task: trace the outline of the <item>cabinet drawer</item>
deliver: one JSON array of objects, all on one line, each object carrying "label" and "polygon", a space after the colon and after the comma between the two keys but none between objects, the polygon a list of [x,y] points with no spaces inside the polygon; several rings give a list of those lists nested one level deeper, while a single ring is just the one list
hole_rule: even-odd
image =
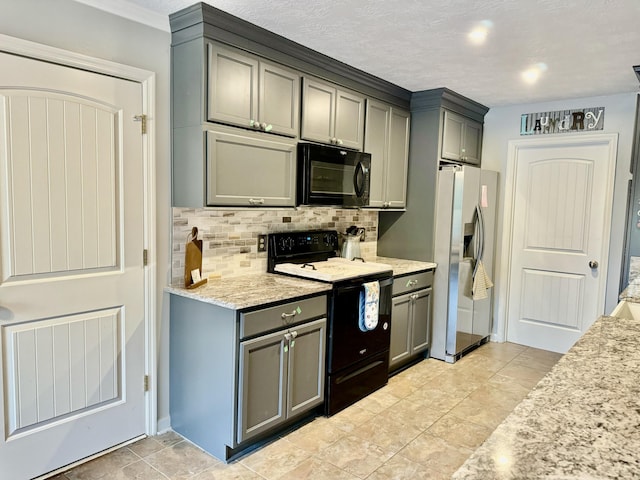
[{"label": "cabinet drawer", "polygon": [[433,281],[433,270],[422,272],[419,273],[406,275],[394,278],[393,289],[393,296],[420,289],[426,288],[431,286]]},{"label": "cabinet drawer", "polygon": [[255,311],[241,314],[240,323],[240,338],[244,338],[256,335],[261,333],[295,324],[312,319],[326,316],[327,308],[327,297],[325,295],[315,297]]}]

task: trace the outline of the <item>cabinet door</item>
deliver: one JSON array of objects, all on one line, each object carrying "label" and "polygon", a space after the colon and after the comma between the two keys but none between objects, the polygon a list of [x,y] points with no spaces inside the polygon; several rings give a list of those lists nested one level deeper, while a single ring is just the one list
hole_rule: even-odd
[{"label": "cabinet door", "polygon": [[238,135],[222,128],[206,132],[207,170],[207,205],[268,206],[295,206],[296,143],[283,138],[281,141],[266,140],[263,134],[248,132],[244,135]]},{"label": "cabinet door", "polygon": [[406,195],[410,126],[410,113],[392,107],[390,121],[388,164],[386,171],[386,198],[387,206],[391,208],[404,208],[406,205]]},{"label": "cabinet door", "polygon": [[303,80],[303,103],[301,136],[303,139],[321,142],[327,144],[331,144],[334,137],[335,127],[335,100],[337,92],[335,88],[324,83],[305,78]]},{"label": "cabinet door", "polygon": [[286,419],[286,393],[287,357],[284,349],[285,345],[284,332],[279,332],[240,343],[239,358],[238,426],[237,437],[238,444],[277,425]]},{"label": "cabinet door", "polygon": [[389,134],[388,136],[391,110],[389,105],[368,99],[367,104],[366,126],[364,151],[371,154],[370,193],[369,207],[383,207],[386,199],[385,195],[387,172],[387,161]]},{"label": "cabinet door", "polygon": [[430,340],[431,306],[431,298],[432,288],[419,291],[412,295],[412,327],[411,354],[414,354],[425,351],[429,346]]},{"label": "cabinet door", "polygon": [[462,158],[465,163],[476,165],[480,165],[481,159],[482,138],[483,128],[482,124],[469,119],[466,119],[465,123],[464,134],[462,149]]},{"label": "cabinet door", "polygon": [[214,121],[249,127],[252,120],[258,121],[258,60],[252,56],[244,55],[236,51],[213,44],[208,44],[208,102],[207,117],[208,121]]},{"label": "cabinet door", "polygon": [[461,116],[445,110],[444,112],[442,146],[441,158],[448,160],[457,161],[462,161],[461,149],[462,151],[465,119]]},{"label": "cabinet door", "polygon": [[365,100],[362,96],[349,92],[338,90],[336,98],[336,107],[335,130],[334,136],[338,145],[358,150],[362,150],[363,145],[364,125]]},{"label": "cabinet door", "polygon": [[259,121],[266,124],[271,132],[296,137],[299,131],[300,103],[300,77],[296,72],[260,60],[259,99]]},{"label": "cabinet door", "polygon": [[408,294],[392,298],[392,311],[390,341],[389,366],[390,368],[401,362],[410,355],[410,340],[411,330],[410,326],[411,310],[411,294]]},{"label": "cabinet door", "polygon": [[287,418],[306,411],[324,402],[325,352],[326,318],[291,328],[292,339],[289,343],[289,356],[287,402]]}]

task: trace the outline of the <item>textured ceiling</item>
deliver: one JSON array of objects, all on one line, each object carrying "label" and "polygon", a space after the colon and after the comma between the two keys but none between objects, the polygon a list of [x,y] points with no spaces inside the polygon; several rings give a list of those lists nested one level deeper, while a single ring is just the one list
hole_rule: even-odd
[{"label": "textured ceiling", "polygon": [[[324,0],[273,0],[265,3],[252,0],[205,0],[209,4],[327,55],[410,90],[416,91],[445,86],[490,107],[495,106],[639,91],[639,82],[631,66],[640,64],[640,0]],[[164,16],[193,4],[194,0],[125,0]],[[483,20],[491,21],[493,26],[484,45],[472,45],[466,37],[470,29]],[[533,64],[546,63],[547,69],[535,85],[524,84],[520,73]]]}]

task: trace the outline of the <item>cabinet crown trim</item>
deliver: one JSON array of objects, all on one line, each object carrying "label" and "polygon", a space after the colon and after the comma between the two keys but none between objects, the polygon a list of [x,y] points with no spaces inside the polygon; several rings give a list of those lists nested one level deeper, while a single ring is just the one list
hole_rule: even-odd
[{"label": "cabinet crown trim", "polygon": [[408,109],[412,92],[399,86],[339,61],[237,17],[204,3],[199,3],[169,15],[172,38],[172,46],[204,36],[209,39],[225,43],[301,71],[312,74],[343,86],[397,105]]},{"label": "cabinet crown trim", "polygon": [[459,94],[445,87],[435,89],[413,92],[411,98],[411,112],[429,110],[442,107],[460,114],[464,115],[480,122],[483,122],[484,116],[489,110],[489,108],[469,98]]}]

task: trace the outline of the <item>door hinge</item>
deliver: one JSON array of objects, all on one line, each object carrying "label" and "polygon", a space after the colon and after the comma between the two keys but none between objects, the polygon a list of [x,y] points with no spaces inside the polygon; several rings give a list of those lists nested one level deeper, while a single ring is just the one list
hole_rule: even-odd
[{"label": "door hinge", "polygon": [[147,392],[149,391],[149,377],[150,376],[146,375],[144,377],[144,391]]},{"label": "door hinge", "polygon": [[141,122],[141,133],[146,135],[147,131],[147,117],[144,113],[140,115],[136,115],[133,117],[134,121],[138,121]]},{"label": "door hinge", "polygon": [[143,251],[143,266],[148,266],[148,251],[149,250],[145,249]]}]

